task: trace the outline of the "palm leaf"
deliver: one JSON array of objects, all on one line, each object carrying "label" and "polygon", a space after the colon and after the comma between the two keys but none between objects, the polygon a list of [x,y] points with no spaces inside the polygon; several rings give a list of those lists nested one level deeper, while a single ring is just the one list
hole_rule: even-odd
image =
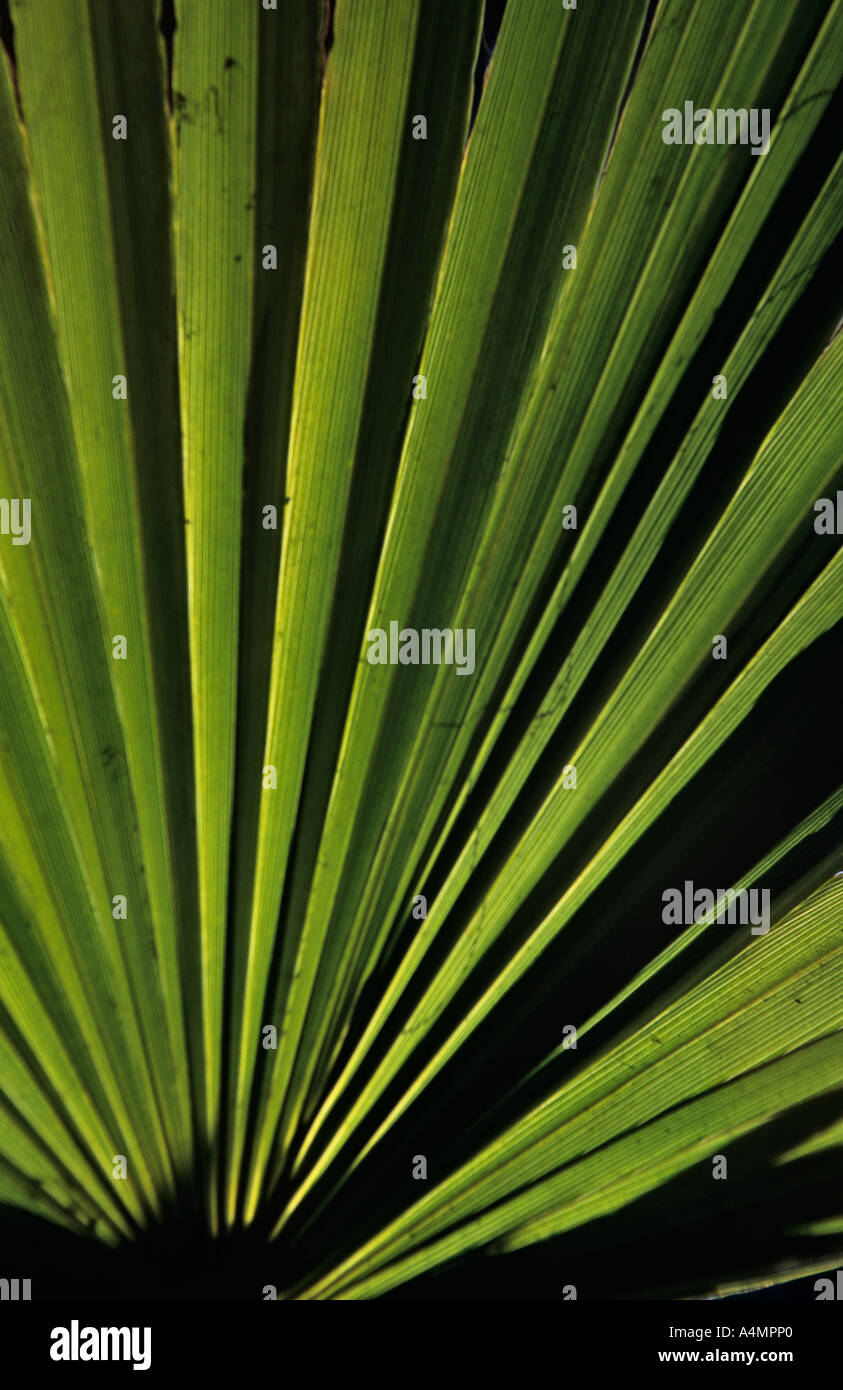
[{"label": "palm leaf", "polygon": [[[127,1261],[150,1240],[252,1240],[278,1263],[279,1297],[330,1300],[505,1286],[512,1268],[540,1291],[564,1268],[596,1297],[602,1265],[653,1231],[652,1254],[620,1296],[720,1293],[824,1267],[843,1252],[834,1174],[843,1138],[843,795],[832,679],[843,633],[843,550],[814,505],[843,486],[840,305],[832,268],[843,222],[837,123],[843,28],[842,0],[660,0],[570,9],[554,0],[509,0],[493,55],[482,1],[176,2],[170,21],[145,2],[11,0],[0,97],[0,502],[30,499],[31,539],[0,538],[0,1202]],[[768,108],[772,141],[761,158],[739,143],[664,143],[663,112]],[[368,661],[371,633],[391,626],[472,631],[472,666]],[[688,883],[770,896],[766,931],[708,909],[679,923],[662,920],[666,891]],[[736,1212],[753,1208],[757,1237],[732,1236]],[[671,1277],[656,1260],[671,1239],[684,1249]],[[711,1181],[714,1156],[731,1162],[732,1184]]]}]

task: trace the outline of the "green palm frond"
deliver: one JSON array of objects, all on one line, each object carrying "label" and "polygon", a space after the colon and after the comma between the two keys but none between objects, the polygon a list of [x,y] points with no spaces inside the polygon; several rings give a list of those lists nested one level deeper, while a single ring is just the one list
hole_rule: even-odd
[{"label": "green palm frond", "polygon": [[[413,1291],[504,1288],[512,1270],[538,1290],[576,1284],[580,1297],[687,1295],[819,1270],[843,1255],[843,1224],[833,1178],[843,1147],[843,768],[838,751],[843,592],[843,335],[835,261],[843,225],[838,86],[843,65],[843,0],[508,1],[491,62],[484,0],[176,0],[169,24],[155,0],[11,0],[0,94],[0,1203],[123,1254],[186,1224],[223,1244],[247,1233],[277,1262],[279,1298],[362,1299]],[[771,138],[665,140],[667,113],[768,112]],[[628,1277],[606,1273],[645,1236],[652,1248]],[[666,1271],[667,1241],[684,1251]]]}]

